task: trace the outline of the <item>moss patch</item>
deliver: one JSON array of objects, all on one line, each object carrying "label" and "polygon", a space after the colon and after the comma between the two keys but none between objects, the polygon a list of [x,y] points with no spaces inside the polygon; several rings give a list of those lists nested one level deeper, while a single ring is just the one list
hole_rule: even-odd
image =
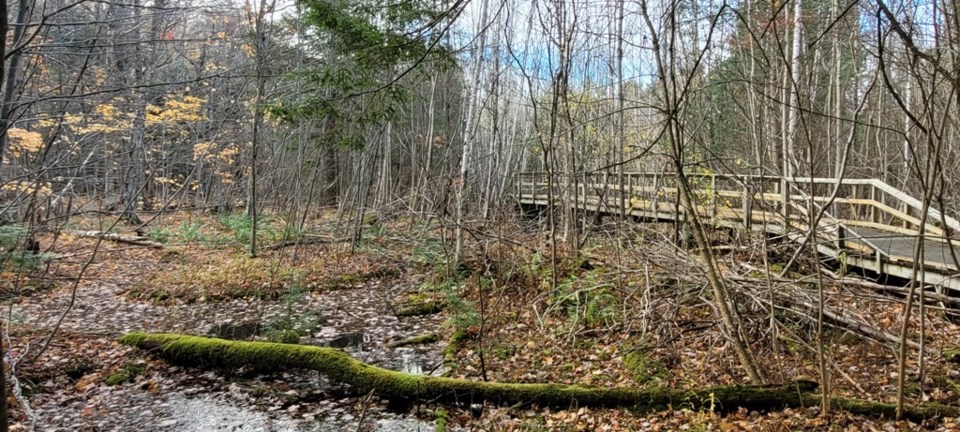
[{"label": "moss patch", "polygon": [[105,384],[109,386],[113,386],[135,381],[136,378],[144,373],[146,369],[143,365],[131,364],[127,364],[120,370],[108,376],[104,381]]},{"label": "moss patch", "polygon": [[411,337],[395,341],[387,344],[387,347],[392,348],[397,348],[406,346],[427,344],[435,342],[439,340],[439,336],[435,333],[429,333],[425,334]]},{"label": "moss patch", "polygon": [[300,341],[300,332],[290,329],[280,329],[267,332],[266,334],[267,340],[278,343],[289,344],[298,344]]},{"label": "moss patch", "polygon": [[663,381],[669,377],[669,372],[665,366],[642,351],[634,349],[623,356],[623,364],[625,369],[629,371],[635,382],[642,384]]},{"label": "moss patch", "polygon": [[960,364],[960,347],[955,346],[944,349],[942,352],[942,355],[945,360],[949,362],[954,363]]},{"label": "moss patch", "polygon": [[420,316],[434,314],[441,312],[444,307],[444,302],[437,300],[431,300],[422,302],[407,304],[398,309],[395,314],[398,317],[407,317]]},{"label": "moss patch", "polygon": [[446,432],[446,426],[448,422],[448,413],[442,409],[438,409],[435,413],[435,432]]}]

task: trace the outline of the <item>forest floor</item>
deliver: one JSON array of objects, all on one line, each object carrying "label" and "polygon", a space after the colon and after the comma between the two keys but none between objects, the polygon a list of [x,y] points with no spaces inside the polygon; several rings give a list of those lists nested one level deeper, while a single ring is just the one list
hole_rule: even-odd
[{"label": "forest floor", "polygon": [[[940,418],[921,424],[855,416],[840,411],[820,416],[819,407],[764,412],[692,410],[680,405],[669,411],[639,414],[625,409],[506,407],[487,405],[443,406],[428,402],[402,407],[330,382],[309,371],[206,370],[170,365],[145,352],[118,345],[116,338],[129,331],[173,332],[243,339],[287,340],[291,333],[299,343],[338,347],[365,362],[408,372],[507,382],[557,382],[609,387],[640,386],[698,387],[747,382],[713,315],[696,261],[665,240],[656,227],[598,228],[578,255],[561,249],[554,260],[543,233],[515,221],[472,231],[463,266],[449,270],[449,232],[408,221],[372,221],[356,247],[333,234],[333,221],[318,219],[305,232],[313,244],[283,247],[250,258],[243,249],[251,233],[243,218],[179,214],[156,220],[147,236],[165,246],[156,248],[79,237],[66,232],[39,237],[46,259],[0,273],[0,286],[10,300],[9,339],[20,398],[13,400],[13,430],[88,431],[137,430],[208,431],[440,430],[548,430],[765,430],[960,430],[960,419]],[[719,259],[726,275],[737,276],[745,295],[737,300],[753,350],[768,381],[819,380],[815,324],[798,313],[774,311],[775,327],[751,287],[766,280],[772,296],[813,295],[807,285],[767,279],[755,247],[742,247]],[[832,326],[824,333],[835,394],[889,403],[896,397],[897,365],[894,345]],[[945,358],[960,342],[960,328],[931,309],[924,318],[926,350],[922,375],[910,374],[909,402],[931,401],[956,405],[960,399],[960,365]],[[826,296],[831,307],[893,335],[900,330],[902,302],[867,289],[828,283]],[[278,218],[263,225],[261,245],[276,245],[291,233]],[[409,304],[443,303],[443,313],[397,318],[397,312]],[[391,341],[435,332],[438,342],[391,349]],[[71,221],[74,230],[102,229],[98,220]],[[921,366],[913,349],[907,363],[914,372]],[[774,245],[768,267],[781,265]]]}]

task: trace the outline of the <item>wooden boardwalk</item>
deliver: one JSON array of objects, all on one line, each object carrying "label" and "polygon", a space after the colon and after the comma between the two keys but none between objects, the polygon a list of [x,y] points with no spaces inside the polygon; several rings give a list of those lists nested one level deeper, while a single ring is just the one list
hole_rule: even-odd
[{"label": "wooden boardwalk", "polygon": [[[710,226],[760,231],[783,236],[796,243],[807,241],[812,220],[818,219],[813,241],[820,253],[841,263],[851,270],[860,269],[879,275],[887,275],[905,279],[915,278],[940,291],[960,295],[960,221],[933,208],[927,209],[927,220],[921,224],[923,209],[921,201],[877,179],[792,178],[696,174],[687,176],[697,195],[696,216]],[[675,221],[687,214],[679,204],[675,176],[670,174],[626,173],[621,176],[614,174],[580,174],[570,177],[557,175],[551,180],[544,172],[526,172],[518,175],[517,196],[520,206],[543,209],[553,203],[600,215],[625,215],[641,221]],[[923,258],[915,264],[914,251],[922,233]]]}]

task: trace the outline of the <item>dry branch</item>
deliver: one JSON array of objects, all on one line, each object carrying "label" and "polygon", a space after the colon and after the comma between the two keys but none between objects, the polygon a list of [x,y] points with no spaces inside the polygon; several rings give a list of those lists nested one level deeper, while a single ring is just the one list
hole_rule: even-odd
[{"label": "dry branch", "polygon": [[142,236],[129,235],[114,233],[104,233],[100,231],[75,231],[71,230],[66,232],[72,235],[82,238],[101,239],[121,243],[154,248],[162,248],[165,246],[162,243],[156,242]]},{"label": "dry branch", "polygon": [[264,247],[263,250],[268,251],[279,250],[288,247],[303,245],[320,244],[345,243],[350,241],[350,238],[325,237],[317,236],[315,237],[306,237],[289,240]]}]

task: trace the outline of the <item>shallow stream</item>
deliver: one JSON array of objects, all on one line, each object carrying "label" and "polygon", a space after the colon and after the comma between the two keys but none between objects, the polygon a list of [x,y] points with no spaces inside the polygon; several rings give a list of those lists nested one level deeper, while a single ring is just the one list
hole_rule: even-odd
[{"label": "shallow stream", "polygon": [[[359,395],[344,386],[328,382],[313,371],[289,371],[262,376],[248,371],[216,372],[187,368],[170,367],[152,372],[153,376],[140,378],[137,382],[111,387],[102,383],[67,401],[54,399],[51,393],[32,400],[38,419],[38,431],[270,431],[309,432],[351,430],[380,431],[430,431],[435,427],[428,415],[417,416],[410,407],[392,407],[375,396]],[[64,325],[76,324],[87,331],[100,331],[117,335],[134,330],[212,335],[233,339],[257,339],[278,322],[308,330],[299,343],[343,349],[359,360],[382,367],[411,373],[442,374],[442,343],[411,347],[387,348],[389,342],[440,330],[440,315],[396,319],[391,303],[403,298],[403,288],[373,283],[355,289],[307,295],[294,304],[266,304],[252,300],[235,300],[218,303],[163,306],[128,301],[121,296],[102,290],[79,295],[76,309],[87,315],[70,314]],[[44,321],[44,313],[65,299],[52,296],[41,300],[43,304],[23,304],[16,312],[37,321]],[[159,390],[149,386],[156,380]],[[131,314],[140,319],[131,323]]]}]

